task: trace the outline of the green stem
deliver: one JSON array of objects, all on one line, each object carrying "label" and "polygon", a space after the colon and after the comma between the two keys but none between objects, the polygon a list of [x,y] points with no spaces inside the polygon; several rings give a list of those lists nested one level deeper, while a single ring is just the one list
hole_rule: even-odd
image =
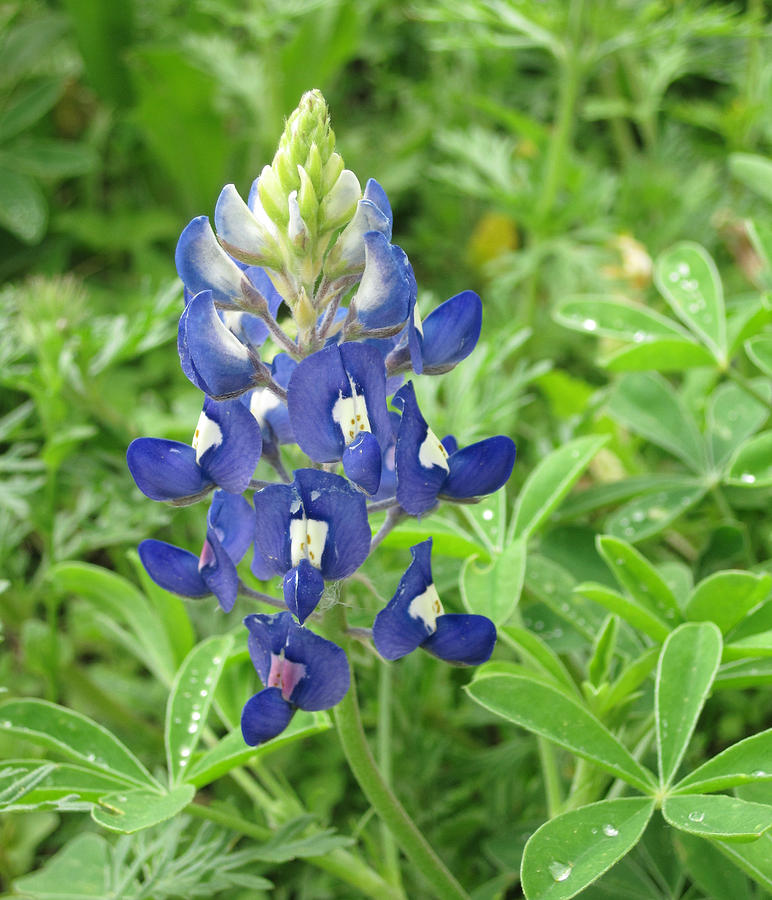
[{"label": "green stem", "polygon": [[[383,778],[377,767],[364,733],[359,710],[354,678],[344,699],[333,711],[340,740],[349,765],[364,794],[380,818],[389,829],[404,853],[432,887],[434,895],[441,900],[469,900],[469,896],[444,865]],[[329,609],[325,622],[329,635],[334,635],[335,643],[347,642],[345,614],[342,604]]]},{"label": "green stem", "polygon": [[710,492],[714,499],[723,519],[729,522],[735,521],[735,517],[732,510],[727,501],[726,497],[718,484],[716,484],[711,487]]},{"label": "green stem", "polygon": [[553,745],[546,738],[538,736],[537,741],[538,750],[543,776],[548,815],[551,820],[561,812],[563,802],[562,795],[562,789]]},{"label": "green stem", "polygon": [[[384,781],[390,788],[392,783],[392,740],[391,719],[393,667],[389,664],[385,664],[380,667],[379,676],[377,737],[376,741],[378,765],[383,776]],[[401,881],[398,850],[393,836],[385,823],[381,822],[381,840],[383,848],[384,870],[387,880],[401,890]]]},{"label": "green stem", "polygon": [[[343,849],[339,849],[323,856],[304,857],[305,861],[335,876],[357,888],[366,896],[381,900],[403,900],[402,895],[398,892],[379,875],[354,855]],[[226,811],[193,803],[186,808],[186,813],[215,823],[261,842],[266,842],[273,836],[273,832],[265,826],[259,825]]]}]

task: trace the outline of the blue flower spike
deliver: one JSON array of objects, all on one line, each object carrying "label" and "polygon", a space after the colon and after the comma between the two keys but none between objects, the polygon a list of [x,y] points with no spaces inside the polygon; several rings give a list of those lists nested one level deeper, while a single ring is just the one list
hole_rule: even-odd
[{"label": "blue flower spike", "polygon": [[407,382],[395,395],[392,402],[402,413],[396,440],[395,461],[397,483],[396,496],[399,505],[411,515],[420,516],[434,507],[439,499],[467,500],[491,493],[503,486],[511,475],[516,452],[514,443],[507,436],[495,436],[449,453],[446,447],[431,430],[420,412],[412,382]]},{"label": "blue flower spike", "polygon": [[250,657],[265,688],[249,699],[242,710],[241,724],[244,741],[252,747],[278,736],[286,727],[297,709],[316,711],[331,708],[341,701],[350,687],[350,671],[344,651],[333,643],[296,624],[288,612],[272,615],[254,614],[243,619],[249,632],[248,645]]},{"label": "blue flower spike", "polygon": [[380,353],[374,347],[347,341],[341,345],[331,345],[313,354],[300,362],[290,379],[287,392],[287,403],[294,437],[301,449],[315,462],[333,462],[343,460],[345,474],[366,493],[375,494],[380,484],[382,450],[391,441],[392,431],[386,404],[386,380],[384,363]]},{"label": "blue flower spike", "polygon": [[369,552],[371,535],[364,496],[345,479],[332,473],[310,469],[296,470],[294,483],[270,485],[255,493],[254,502],[257,519],[253,573],[262,580],[282,574],[285,602],[301,622],[312,612],[321,597],[324,581],[333,581],[348,577],[363,563]]},{"label": "blue flower spike", "polygon": [[218,402],[207,397],[196,427],[192,445],[172,440],[144,437],[133,440],[127,451],[128,467],[139,489],[151,499],[168,502],[180,506],[195,503],[217,486],[233,494],[240,494],[248,487],[261,453],[261,438],[260,427],[247,409],[237,400]]},{"label": "blue flower spike", "polygon": [[207,535],[199,558],[188,551],[165,542],[151,539],[143,541],[138,548],[141,561],[154,582],[170,592],[194,599],[215,595],[224,612],[229,612],[233,607],[238,592],[239,582],[236,566],[243,557],[253,539],[255,523],[253,508],[243,497],[218,491],[214,494],[208,517]]},{"label": "blue flower spike", "polygon": [[439,658],[456,665],[478,665],[490,659],[496,640],[496,630],[492,621],[482,615],[445,613],[432,578],[431,565],[432,538],[411,547],[412,561],[399,583],[396,593],[389,603],[376,617],[373,628],[373,640],[380,655],[389,660],[399,659],[419,647]]}]

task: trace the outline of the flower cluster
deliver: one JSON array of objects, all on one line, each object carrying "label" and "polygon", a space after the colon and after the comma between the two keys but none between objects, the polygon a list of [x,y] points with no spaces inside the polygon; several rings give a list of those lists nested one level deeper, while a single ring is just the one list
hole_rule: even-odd
[{"label": "flower cluster", "polygon": [[[335,151],[326,105],[320,93],[312,90],[289,119],[272,164],[264,168],[244,202],[232,184],[224,188],[214,210],[214,231],[205,215],[194,219],[183,231],[176,250],[177,269],[185,287],[185,306],[179,322],[178,349],[183,372],[205,396],[191,445],[147,436],[133,441],[127,452],[128,466],[140,490],[154,500],[187,506],[212,494],[201,555],[157,540],[144,540],[138,551],[148,573],[162,588],[190,598],[213,596],[228,613],[239,594],[254,595],[242,582],[236,568],[252,546],[252,572],[259,580],[282,577],[281,613],[247,615],[249,654],[264,687],[243,706],[242,729],[247,744],[256,745],[282,732],[296,709],[321,710],[337,705],[348,689],[350,674],[344,650],[310,630],[327,585],[348,578],[364,563],[374,545],[369,516],[388,512],[381,534],[403,517],[428,515],[443,500],[468,501],[499,489],[511,474],[516,449],[509,437],[493,437],[460,449],[452,435],[439,440],[421,414],[409,373],[437,375],[451,369],[472,351],[480,335],[482,308],[479,296],[467,290],[441,304],[422,322],[416,306],[417,284],[406,254],[392,242],[392,211],[384,190],[372,179],[363,190]],[[432,580],[430,539],[412,548],[412,559],[391,601],[375,618],[371,639],[382,657],[393,661],[419,647],[453,664],[477,665],[490,657],[496,638],[494,625],[483,616],[445,613]],[[282,458],[282,445],[296,444],[311,464],[287,475]],[[261,458],[278,474],[275,484],[253,478]]]}]

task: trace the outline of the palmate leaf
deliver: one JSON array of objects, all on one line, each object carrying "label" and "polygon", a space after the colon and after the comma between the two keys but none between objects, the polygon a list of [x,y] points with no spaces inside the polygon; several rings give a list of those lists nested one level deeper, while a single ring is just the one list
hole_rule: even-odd
[{"label": "palmate leaf", "polygon": [[772,485],[772,431],[764,431],[749,440],[740,447],[733,460],[729,472],[728,479],[731,483],[748,487],[764,487]]},{"label": "palmate leaf", "polygon": [[715,624],[709,622],[681,624],[666,640],[660,656],[655,685],[655,718],[657,738],[657,751],[661,783],[668,787],[676,773],[687,747],[719,666],[722,649],[721,632]]},{"label": "palmate leaf", "polygon": [[643,344],[661,337],[689,339],[688,333],[676,322],[644,306],[631,303],[623,299],[610,299],[603,295],[585,295],[567,299],[558,305],[553,315],[556,321],[565,326],[582,332]]},{"label": "palmate leaf", "polygon": [[708,489],[703,483],[683,478],[680,483],[646,494],[627,503],[606,518],[604,522],[604,529],[612,536],[634,543],[648,538],[661,531],[702,500]]},{"label": "palmate leaf", "polygon": [[602,801],[560,815],[546,823],[533,834],[526,845],[522,861],[521,878],[526,900],[568,900],[593,882],[630,851],[639,841],[652,815],[655,803],[649,798],[621,798]]},{"label": "palmate leaf", "polygon": [[726,790],[740,785],[772,782],[772,728],[752,736],[731,746],[697,768],[684,778],[673,788],[673,792],[684,793],[701,793]]}]

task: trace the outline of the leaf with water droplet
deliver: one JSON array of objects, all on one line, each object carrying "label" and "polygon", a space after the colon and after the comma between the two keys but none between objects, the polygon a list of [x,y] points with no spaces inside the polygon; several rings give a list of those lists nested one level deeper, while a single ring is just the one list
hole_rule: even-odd
[{"label": "leaf with water droplet", "polygon": [[543,825],[531,836],[524,850],[521,871],[523,889],[527,900],[567,900],[586,888],[623,857],[638,843],[652,815],[654,802],[647,798],[621,798],[603,801],[561,814]]},{"label": "leaf with water droplet", "polygon": [[702,793],[726,790],[740,785],[764,782],[772,782],[772,728],[737,743],[731,746],[696,769],[679,782],[674,788],[674,792]]},{"label": "leaf with water droplet", "polygon": [[98,723],[79,713],[61,706],[41,700],[31,699],[10,700],[0,706],[0,719],[3,723],[3,730],[15,733],[34,744],[47,746],[89,768],[97,769],[125,783],[161,790],[160,786],[142,764],[118,738]]},{"label": "leaf with water droplet", "polygon": [[92,819],[109,830],[124,833],[133,833],[151,827],[169,819],[181,812],[193,799],[196,790],[192,785],[184,784],[176,787],[167,793],[160,794],[141,790],[106,795],[92,808]]},{"label": "leaf with water droplet", "polygon": [[[713,392],[708,401],[706,413],[706,435],[716,470],[723,469],[738,448],[762,427],[769,416],[769,408],[750,395],[741,387],[733,383],[724,383]],[[767,379],[756,379],[753,383],[754,388],[763,396],[772,397],[772,388]]]},{"label": "leaf with water droplet", "polygon": [[726,362],[727,346],[726,322],[722,284],[715,263],[705,249],[697,243],[683,242],[662,253],[655,263],[654,278],[656,285],[680,320],[710,349],[721,366]]},{"label": "leaf with water droplet", "polygon": [[601,364],[611,372],[640,372],[644,371],[679,372],[694,368],[715,367],[715,359],[706,348],[692,340],[672,338],[662,338],[651,342],[634,344],[620,349],[601,360]]},{"label": "leaf with water droplet", "polygon": [[681,624],[666,640],[659,659],[655,685],[655,718],[657,737],[657,750],[661,783],[666,786],[670,784],[677,771],[695,727],[719,666],[722,649],[721,633],[716,625],[710,622]]},{"label": "leaf with water droplet", "polygon": [[669,796],[664,801],[662,810],[665,820],[674,827],[694,834],[726,841],[753,841],[772,828],[772,807],[762,804],[749,802],[721,794],[715,795],[690,794],[679,796]]},{"label": "leaf with water droplet", "polygon": [[[197,744],[206,721],[211,702],[225,662],[233,644],[233,634],[209,637],[193,648],[183,662],[176,676],[167,704],[165,738],[170,784],[174,785],[180,782],[189,759]],[[203,679],[210,679],[210,689],[192,690]]]},{"label": "leaf with water droplet", "polygon": [[[580,295],[563,301],[558,306],[552,316],[557,322],[569,328],[579,331],[592,331],[600,336],[640,343],[660,337],[688,338],[688,333],[678,323],[640,304],[633,304],[623,299],[608,298],[604,295]],[[595,327],[588,329],[586,325],[587,320],[595,323]]]},{"label": "leaf with water droplet", "polygon": [[635,499],[616,510],[604,521],[604,530],[614,537],[622,539],[630,543],[636,543],[660,532],[701,500],[704,496],[707,490],[704,484],[684,479],[681,484]]},{"label": "leaf with water droplet", "polygon": [[681,620],[681,613],[675,596],[663,578],[650,562],[636,549],[625,541],[613,536],[603,535],[595,539],[598,550],[622,589],[627,591],[639,604],[661,618],[676,622]]},{"label": "leaf with water droplet", "polygon": [[731,483],[747,487],[767,487],[772,485],[772,431],[766,431],[757,435],[746,442],[738,449],[730,465],[728,479]]},{"label": "leaf with water droplet", "polygon": [[480,566],[476,557],[470,557],[464,564],[459,575],[459,579],[463,603],[470,613],[484,615],[491,619],[496,625],[501,625],[509,619],[519,601],[525,575],[526,559],[526,541],[517,539],[511,542],[486,565]]}]

